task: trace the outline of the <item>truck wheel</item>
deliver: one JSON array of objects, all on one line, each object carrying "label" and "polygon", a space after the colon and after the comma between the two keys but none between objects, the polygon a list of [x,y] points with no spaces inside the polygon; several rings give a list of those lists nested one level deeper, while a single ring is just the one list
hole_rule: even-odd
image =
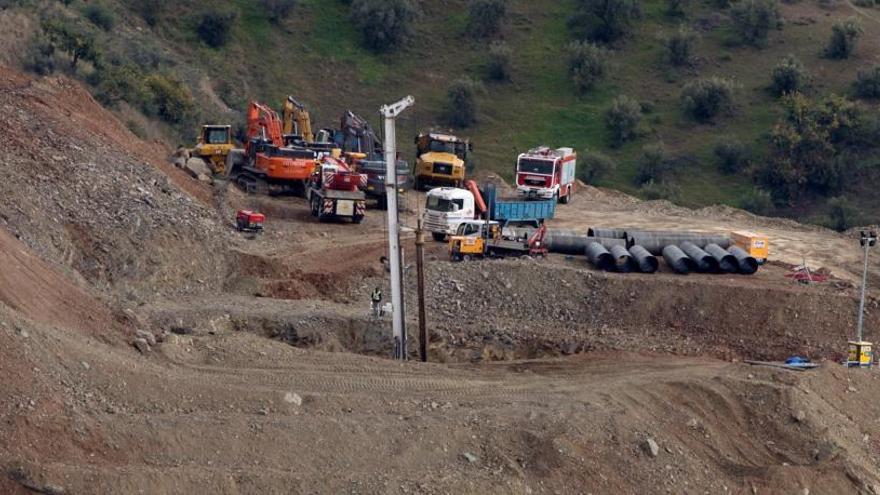
[{"label": "truck wheel", "polygon": [[352,219],[354,224],[359,224],[363,221],[364,217],[365,216],[353,216],[353,218]]},{"label": "truck wheel", "polygon": [[570,202],[571,196],[571,187],[569,186],[566,191],[566,195],[560,198],[559,201],[562,204],[567,204]]},{"label": "truck wheel", "polygon": [[471,255],[465,254],[466,255],[462,255],[462,260],[466,262],[469,261],[471,261],[472,258]]},{"label": "truck wheel", "polygon": [[381,210],[387,210],[388,205],[387,196],[382,196],[378,197],[377,202],[377,208]]},{"label": "truck wheel", "polygon": [[434,241],[438,242],[442,242],[446,239],[446,234],[440,233],[432,232],[432,237]]}]

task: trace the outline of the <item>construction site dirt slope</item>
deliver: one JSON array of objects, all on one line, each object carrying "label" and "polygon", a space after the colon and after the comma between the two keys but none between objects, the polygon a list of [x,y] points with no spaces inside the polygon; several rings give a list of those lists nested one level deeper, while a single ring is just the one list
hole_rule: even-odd
[{"label": "construction site dirt slope", "polygon": [[[385,288],[383,214],[371,209],[362,225],[313,222],[303,198],[252,198],[219,182],[212,188],[187,178],[165,163],[163,146],[140,142],[74,82],[61,78],[33,79],[5,69],[0,74],[0,118],[10,134],[0,165],[8,178],[0,187],[0,493],[524,493],[880,493],[880,377],[875,372],[847,370],[829,361],[817,370],[802,373],[743,364],[743,358],[778,358],[800,352],[821,361],[838,357],[853,322],[854,288],[844,275],[825,285],[797,286],[784,277],[788,267],[771,264],[753,277],[614,274],[597,273],[580,257],[449,263],[442,243],[428,244],[428,307],[431,363],[390,361],[389,320],[368,317],[368,294],[376,285]],[[629,222],[650,223],[637,202],[626,206],[597,194],[560,208],[559,227],[581,228],[596,211]],[[228,215],[241,206],[268,212],[267,233],[252,239],[231,230]],[[777,223],[788,239],[808,235],[845,243],[837,234]],[[411,238],[405,236],[408,301],[414,301]],[[411,225],[424,196],[408,194],[404,221]],[[729,218],[701,212],[700,225],[721,229]],[[832,256],[819,257],[829,269],[851,269]],[[876,299],[868,307],[868,329],[876,328]],[[414,329],[414,303],[407,314]]]}]

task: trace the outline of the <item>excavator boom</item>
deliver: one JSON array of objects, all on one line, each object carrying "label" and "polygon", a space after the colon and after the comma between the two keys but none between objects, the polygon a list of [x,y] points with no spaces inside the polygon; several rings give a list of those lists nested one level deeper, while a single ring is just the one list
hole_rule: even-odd
[{"label": "excavator boom", "polygon": [[250,147],[254,139],[259,137],[269,141],[273,145],[277,147],[283,146],[283,142],[281,124],[280,120],[276,112],[270,108],[258,102],[252,101],[248,109],[247,128],[247,137],[246,148]]},{"label": "excavator boom", "polygon": [[282,130],[284,135],[297,135],[301,136],[302,140],[310,144],[314,139],[314,135],[312,129],[310,114],[303,104],[299,102],[289,95],[283,104],[283,128]]}]

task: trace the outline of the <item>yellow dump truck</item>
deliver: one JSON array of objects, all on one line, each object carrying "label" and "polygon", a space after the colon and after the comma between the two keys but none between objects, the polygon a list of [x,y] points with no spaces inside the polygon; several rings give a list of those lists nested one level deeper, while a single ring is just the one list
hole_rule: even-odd
[{"label": "yellow dump truck", "polygon": [[735,231],[731,233],[732,243],[744,250],[760,264],[762,264],[768,259],[769,251],[769,241],[767,236],[749,231]]},{"label": "yellow dump truck", "polygon": [[466,139],[462,139],[454,135],[434,132],[421,133],[416,137],[417,157],[415,169],[415,188],[419,190],[432,186],[448,186],[461,187],[465,178],[465,170],[468,154],[472,149],[471,143]]},{"label": "yellow dump truck", "polygon": [[219,174],[224,173],[226,161],[229,151],[233,149],[234,144],[230,125],[203,125],[200,131],[197,144],[191,152],[191,156],[195,158],[202,158],[213,172]]}]

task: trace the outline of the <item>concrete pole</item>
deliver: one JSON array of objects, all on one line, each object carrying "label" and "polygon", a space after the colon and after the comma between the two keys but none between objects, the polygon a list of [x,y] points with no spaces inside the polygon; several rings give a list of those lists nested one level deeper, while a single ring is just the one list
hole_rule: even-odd
[{"label": "concrete pole", "polygon": [[860,343],[863,339],[863,327],[864,311],[866,288],[868,264],[868,254],[870,245],[870,241],[863,236],[864,250],[865,248],[864,259],[864,265],[859,308],[857,330],[857,336],[856,340]]},{"label": "concrete pole", "polygon": [[387,203],[387,214],[389,254],[389,265],[391,276],[392,308],[392,325],[394,344],[394,359],[405,360],[407,356],[406,347],[406,336],[401,269],[401,258],[398,223],[398,212],[396,182],[396,142],[395,121],[397,116],[405,109],[413,104],[414,100],[410,95],[398,102],[380,107],[380,113],[384,116],[385,134],[385,141],[384,146],[386,163],[385,188]]}]

